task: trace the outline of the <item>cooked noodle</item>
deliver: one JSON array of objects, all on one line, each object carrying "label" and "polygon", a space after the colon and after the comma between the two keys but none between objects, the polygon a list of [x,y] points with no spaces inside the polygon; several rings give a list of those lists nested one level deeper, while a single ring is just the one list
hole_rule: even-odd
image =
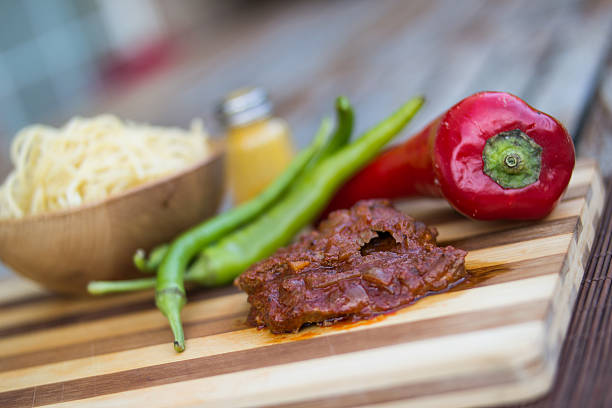
[{"label": "cooked noodle", "polygon": [[200,121],[194,121],[190,130],[157,127],[123,122],[113,115],[103,115],[93,118],[75,118],[60,129],[39,125],[29,126],[18,133],[11,146],[11,158],[14,168],[0,188],[0,218],[18,218],[29,215],[44,213],[102,200],[112,195],[175,172],[205,158],[210,152],[206,134]]}]

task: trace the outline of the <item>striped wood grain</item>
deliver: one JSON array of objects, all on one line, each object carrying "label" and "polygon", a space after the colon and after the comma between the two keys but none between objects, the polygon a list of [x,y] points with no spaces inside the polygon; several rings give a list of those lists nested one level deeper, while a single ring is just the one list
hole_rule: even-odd
[{"label": "striped wood grain", "polygon": [[78,301],[62,299],[42,293],[20,281],[5,281],[0,294],[11,293],[11,286],[20,294],[0,298],[0,310],[6,318],[0,322],[0,406],[115,406],[119,404],[135,406],[318,406],[327,407],[362,406],[469,406],[477,403],[506,402],[537,396],[549,387],[578,288],[605,192],[593,162],[579,162],[563,200],[547,219],[534,223],[478,223],[461,218],[440,201],[424,200],[400,203],[401,209],[438,227],[441,242],[469,250],[466,262],[472,279],[440,295],[429,296],[404,309],[372,321],[329,327],[309,327],[296,334],[275,335],[245,326],[247,307],[245,295],[232,288],[196,291],[183,311],[188,350],[176,355],[170,346],[171,337],[164,318],[155,309],[149,293]]}]

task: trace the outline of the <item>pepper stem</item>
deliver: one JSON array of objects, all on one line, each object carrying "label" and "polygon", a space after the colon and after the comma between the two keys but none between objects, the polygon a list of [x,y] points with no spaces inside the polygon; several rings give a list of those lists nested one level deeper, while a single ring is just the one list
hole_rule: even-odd
[{"label": "pepper stem", "polygon": [[521,167],[522,162],[521,158],[518,154],[514,153],[509,153],[504,159],[504,164],[508,173],[516,173],[520,171],[522,166]]},{"label": "pepper stem", "polygon": [[484,165],[483,172],[504,189],[516,189],[525,187],[536,182],[539,178],[541,167],[541,159],[542,147],[538,145],[535,141],[519,129],[515,129],[505,132],[501,132],[494,136],[488,139],[483,150],[482,155]]},{"label": "pepper stem", "polygon": [[130,280],[120,281],[93,281],[88,284],[87,289],[90,294],[99,295],[113,293],[128,292],[149,289],[154,288],[157,280],[154,278],[147,278]]},{"label": "pepper stem", "polygon": [[185,345],[184,334],[180,316],[181,309],[186,304],[186,296],[180,289],[172,287],[163,290],[156,293],[156,304],[159,309],[167,318],[174,336],[174,347],[175,351],[180,352],[184,351]]}]

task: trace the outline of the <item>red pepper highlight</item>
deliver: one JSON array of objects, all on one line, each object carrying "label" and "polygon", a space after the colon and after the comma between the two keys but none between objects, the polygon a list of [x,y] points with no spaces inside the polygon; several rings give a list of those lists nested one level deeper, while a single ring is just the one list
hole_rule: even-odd
[{"label": "red pepper highlight", "polygon": [[480,92],[466,98],[449,109],[405,143],[386,150],[345,184],[331,201],[324,214],[337,209],[350,207],[359,200],[374,198],[395,198],[417,196],[440,196],[446,198],[455,209],[468,217],[481,220],[506,219],[530,220],[543,218],[553,210],[568,185],[575,162],[574,146],[571,137],[561,123],[554,118],[533,108],[516,96],[502,92]]}]

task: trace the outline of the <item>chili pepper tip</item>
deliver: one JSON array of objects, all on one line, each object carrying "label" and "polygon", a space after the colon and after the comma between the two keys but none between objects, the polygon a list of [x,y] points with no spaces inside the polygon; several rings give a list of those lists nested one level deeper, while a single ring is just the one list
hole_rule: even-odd
[{"label": "chili pepper tip", "polygon": [[349,101],[347,97],[343,96],[339,96],[336,100],[336,107],[339,109],[343,110],[347,110],[351,108],[350,102]]},{"label": "chili pepper tip", "polygon": [[146,264],[146,254],[144,250],[143,249],[139,249],[134,253],[133,258],[133,262],[137,269],[142,272],[146,272],[147,271]]},{"label": "chili pepper tip", "polygon": [[184,293],[179,290],[173,290],[172,288],[156,293],[156,305],[168,319],[174,338],[174,350],[181,353],[185,348],[184,333],[181,321],[180,312],[186,301]]},{"label": "chili pepper tip", "polygon": [[181,344],[175,340],[174,343],[174,348],[176,352],[183,352],[185,348],[184,342],[183,344]]}]

